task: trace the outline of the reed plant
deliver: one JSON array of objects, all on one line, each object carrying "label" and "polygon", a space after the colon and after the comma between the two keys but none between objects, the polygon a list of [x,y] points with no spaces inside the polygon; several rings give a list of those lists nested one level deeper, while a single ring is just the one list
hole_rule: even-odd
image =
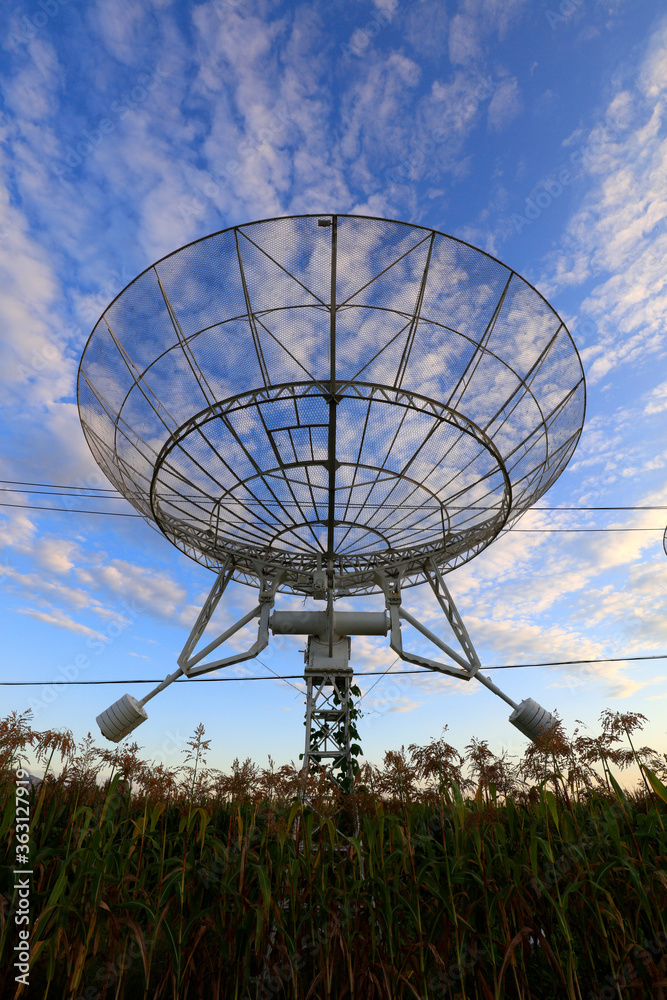
[{"label": "reed plant", "polygon": [[[29,712],[0,720],[0,848],[5,866],[0,887],[0,996],[87,1000],[195,1000],[315,1000],[419,998],[423,1000],[585,1000],[658,998],[667,954],[667,834],[667,760],[631,740],[644,717],[604,715],[600,737],[566,737],[561,727],[517,762],[474,739],[462,754],[444,740],[388,752],[381,768],[363,763],[347,795],[317,774],[305,780],[293,766],[235,761],[228,775],[206,767],[209,742],[201,725],[188,744],[181,769],[142,760],[137,743],[111,750],[99,749],[90,736],[76,745],[70,734],[32,731]],[[15,982],[11,958],[16,934],[11,876],[14,854],[14,769],[31,755],[45,770],[45,779],[31,792],[31,968],[29,992]],[[623,789],[618,778],[630,761],[638,764],[642,776],[637,789]]]}]

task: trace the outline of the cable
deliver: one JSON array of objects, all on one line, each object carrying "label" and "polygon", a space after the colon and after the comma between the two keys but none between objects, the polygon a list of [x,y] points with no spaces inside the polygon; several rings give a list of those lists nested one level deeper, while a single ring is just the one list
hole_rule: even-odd
[{"label": "cable", "polygon": [[61,508],[55,508],[21,504],[15,504],[0,502],[0,507],[10,507],[34,510],[40,510],[61,513],[68,513],[91,514],[113,516],[131,517],[142,518],[144,515],[130,513],[118,512],[107,512],[107,511]]},{"label": "cable", "polygon": [[563,528],[559,529],[537,528],[533,529],[525,528],[512,528],[500,532],[500,535],[519,532],[524,533],[570,533],[593,532],[619,532],[642,531],[663,531],[666,530],[662,527],[647,527],[635,528],[631,527],[609,528]]},{"label": "cable", "polygon": [[654,505],[652,506],[592,506],[570,507],[532,507],[528,510],[535,511],[607,511],[632,511],[663,510],[667,509],[667,505]]},{"label": "cable", "polygon": [[[630,656],[609,658],[583,659],[522,664],[506,664],[481,668],[484,672],[492,670],[528,668],[599,663],[641,661],[667,659],[667,653],[644,656]],[[0,682],[0,686],[39,686],[62,685],[97,685],[120,684],[160,684],[164,678],[154,679],[96,680],[74,681],[42,681],[20,682]],[[260,676],[252,677],[206,678],[200,678],[196,683],[211,682],[264,681],[275,680],[304,680],[303,675],[276,675],[273,677]],[[437,673],[426,669],[397,671],[393,674],[389,674],[391,667],[378,677],[377,672],[355,672],[354,677],[368,676],[377,678],[376,683],[385,676],[396,676],[418,674]],[[182,683],[193,680],[193,678],[184,678],[173,683]]]},{"label": "cable", "polygon": [[[396,657],[392,663],[386,671],[380,675],[373,685],[362,695],[357,704],[365,698],[370,693],[383,677],[387,676],[390,672],[395,663],[399,661],[399,657]],[[364,676],[363,674],[356,676]]]},{"label": "cable", "polygon": [[[275,678],[288,681],[294,678],[281,677],[269,666],[259,657],[256,657],[257,661],[273,674],[274,674]],[[297,690],[299,694],[303,693],[296,685],[290,684],[290,686]]]},{"label": "cable", "polygon": [[[560,529],[538,528],[533,529],[523,528],[511,528],[505,531],[501,531],[500,535],[519,532],[526,533],[575,533],[598,532],[621,532],[648,531],[665,532],[663,525],[658,527],[628,528],[566,528]],[[141,514],[121,512],[113,512],[94,510],[44,507],[35,505],[16,504],[0,502],[0,507],[9,507],[33,510],[39,510],[60,513],[71,513],[143,518]]]},{"label": "cable", "polygon": [[36,483],[19,481],[5,480],[0,479],[0,483],[9,484],[31,486],[45,487],[64,490],[88,490],[94,492],[106,492],[110,491],[117,492],[114,487],[103,488],[71,486],[65,486],[54,484]]},{"label": "cable", "polygon": [[35,490],[29,489],[23,490],[7,487],[0,487],[0,492],[7,492],[28,494],[35,495],[74,497],[78,499],[88,498],[97,500],[101,499],[122,500],[126,499],[122,494],[116,493],[110,496],[88,495],[84,493],[74,493],[62,491],[50,490]]},{"label": "cable", "polygon": [[[73,490],[77,491],[74,496],[84,498],[86,490],[93,493],[111,493],[114,495],[103,499],[126,499],[114,487],[102,488],[80,486],[65,486],[58,484],[35,483],[23,481],[0,480],[0,483],[8,485],[42,487],[52,490],[68,491]],[[529,508],[526,512],[591,511],[634,511],[667,510],[667,505],[636,506],[630,505],[623,506],[580,506],[536,507]],[[416,505],[398,504],[396,509],[422,509],[423,505]],[[5,489],[0,488],[0,491],[31,493],[37,491]],[[385,505],[379,504],[371,504],[357,505],[352,504],[348,506],[378,507],[380,509]],[[54,492],[46,495],[73,495],[66,492],[58,493]],[[461,509],[472,510],[485,508],[466,507]],[[297,505],[289,501],[284,501],[284,505]],[[246,503],[253,504],[252,499]],[[654,530],[652,529],[634,529],[638,530]],[[95,499],[99,497],[90,497]]]}]

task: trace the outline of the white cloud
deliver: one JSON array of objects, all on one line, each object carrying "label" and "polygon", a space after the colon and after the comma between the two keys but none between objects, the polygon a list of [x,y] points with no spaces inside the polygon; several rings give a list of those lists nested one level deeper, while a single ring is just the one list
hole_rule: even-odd
[{"label": "white cloud", "polygon": [[438,0],[414,0],[408,5],[404,5],[401,15],[401,25],[405,39],[412,48],[421,66],[429,59],[438,64],[442,61],[442,53],[446,46],[449,27],[449,20],[447,5]]},{"label": "white cloud", "polygon": [[522,106],[518,83],[515,78],[505,78],[499,84],[494,93],[488,108],[488,120],[490,128],[495,131],[500,131],[519,114]]},{"label": "white cloud", "polygon": [[[48,577],[43,571],[36,573],[23,573],[15,567],[6,564],[2,575],[6,586],[17,590],[25,597],[31,600],[41,600],[45,603],[56,601],[66,604],[78,611],[90,611],[106,618],[110,617],[121,621],[124,615],[117,609],[109,609],[86,589],[70,585],[57,576]],[[79,571],[80,576],[84,575]]]},{"label": "white cloud", "polygon": [[467,65],[481,60],[483,53],[483,44],[486,36],[494,34],[502,41],[511,26],[520,16],[527,4],[524,0],[461,0],[457,13],[451,19],[449,33],[449,55],[452,65]]},{"label": "white cloud", "polygon": [[61,575],[70,571],[75,565],[71,557],[78,547],[75,541],[68,539],[41,538],[35,549],[36,560],[45,569]]},{"label": "white cloud", "polygon": [[372,170],[370,159],[387,152],[392,146],[395,159],[399,159],[402,144],[407,142],[410,133],[402,124],[405,111],[412,99],[411,90],[417,85],[419,78],[419,68],[415,62],[397,52],[370,60],[365,67],[363,76],[350,87],[345,99],[344,120],[341,149],[344,158],[352,163],[360,156],[363,161],[363,168],[370,174]]},{"label": "white cloud", "polygon": [[171,619],[180,614],[186,601],[186,590],[167,575],[121,559],[108,560],[102,554],[94,554],[87,567],[79,569],[77,574],[83,585],[102,588],[122,602],[132,599],[136,601],[142,611],[149,611],[158,617]]},{"label": "white cloud", "polygon": [[106,639],[102,634],[80,623],[76,622],[63,612],[55,609],[51,612],[45,612],[30,608],[18,608],[19,613],[31,616],[37,620],[66,629],[75,633],[98,639]]},{"label": "white cloud", "polygon": [[479,26],[476,18],[458,12],[451,20],[449,30],[449,55],[450,61],[454,66],[465,65],[481,59],[482,51]]},{"label": "white cloud", "polygon": [[379,695],[375,697],[369,697],[367,702],[364,699],[364,707],[363,711],[372,719],[372,715],[376,713],[383,715],[399,713],[398,714],[411,712],[423,705],[423,701],[417,701],[407,696],[397,699],[392,698],[391,695]]},{"label": "white cloud", "polygon": [[[0,545],[3,549],[14,548],[24,551],[30,547],[38,531],[38,527],[30,517],[19,510],[13,510],[9,508],[0,507]],[[20,494],[2,493],[3,502],[10,503],[21,503]],[[10,557],[5,555],[6,565]]]},{"label": "white cloud", "polygon": [[377,10],[389,16],[393,16],[399,6],[399,0],[373,0],[373,4]]},{"label": "white cloud", "polygon": [[148,42],[148,36],[156,34],[146,3],[141,0],[114,0],[113,5],[100,0],[91,5],[87,13],[89,21],[98,34],[107,50],[120,62],[134,67],[142,57],[142,53]]},{"label": "white cloud", "polygon": [[47,253],[28,233],[28,223],[20,211],[9,203],[10,172],[7,160],[0,155],[0,172],[6,179],[0,191],[0,226],[5,234],[0,244],[0,268],[4,274],[0,292],[0,310],[3,316],[2,337],[0,344],[0,382],[3,388],[2,404],[35,403],[57,399],[71,387],[75,368],[73,360],[67,356],[54,314],[58,290],[58,282]]},{"label": "white cloud", "polygon": [[667,23],[663,21],[662,25],[658,28],[649,42],[647,55],[640,70],[639,77],[640,86],[647,97],[654,99],[664,94],[667,90]]},{"label": "white cloud", "polygon": [[21,67],[7,83],[4,88],[5,103],[21,118],[30,122],[40,122],[54,115],[59,107],[58,92],[64,84],[64,74],[59,64],[55,50],[51,44],[40,38],[34,38],[27,46],[28,59],[22,61]]},{"label": "white cloud", "polygon": [[654,415],[663,412],[667,409],[667,381],[655,387],[651,392],[644,410],[645,415]]},{"label": "white cloud", "polygon": [[639,366],[664,350],[667,309],[667,276],[663,264],[667,250],[667,236],[662,232],[667,224],[667,107],[664,95],[666,87],[662,72],[667,56],[667,28],[663,25],[656,31],[639,74],[639,85],[632,90],[626,85],[611,98],[604,116],[589,133],[581,149],[583,168],[591,183],[590,191],[566,228],[564,250],[546,259],[550,275],[539,282],[547,295],[557,288],[579,284],[592,276],[598,281],[582,304],[581,311],[599,322],[600,334],[595,343],[584,350],[588,380],[593,385],[621,365]]}]

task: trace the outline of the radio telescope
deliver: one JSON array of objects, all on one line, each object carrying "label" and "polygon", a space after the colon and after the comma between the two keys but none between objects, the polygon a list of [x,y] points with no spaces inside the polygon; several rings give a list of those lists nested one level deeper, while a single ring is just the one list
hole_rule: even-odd
[{"label": "radio telescope", "polygon": [[[445,583],[445,574],[479,554],[546,492],[567,465],[581,434],[585,410],[585,380],[577,348],[561,319],[538,292],[509,267],[463,241],[417,225],[353,215],[304,215],[254,222],[215,233],[171,253],[139,275],[111,303],[91,333],[80,363],[77,393],[81,423],[93,456],[114,486],[181,551],[216,572],[215,582],[172,674],[140,702],[126,694],[97,718],[104,736],[117,743],[146,718],[145,703],[181,675],[191,677],[252,658],[269,643],[269,633],[307,635],[305,763],[349,767],[350,635],[385,635],[401,659],[469,682],[473,677],[512,706],[511,722],[531,740],[553,724],[553,717],[530,698],[517,704],[480,672],[481,663]],[[196,653],[204,631],[231,579],[259,589],[257,607]],[[428,582],[458,644],[457,652],[404,608],[402,590]],[[448,658],[444,663],[404,649],[400,623],[407,622]],[[209,660],[210,655],[256,618],[257,639],[249,649]],[[337,599],[382,592],[385,612],[336,611]],[[322,611],[274,611],[278,591],[323,601]]]}]

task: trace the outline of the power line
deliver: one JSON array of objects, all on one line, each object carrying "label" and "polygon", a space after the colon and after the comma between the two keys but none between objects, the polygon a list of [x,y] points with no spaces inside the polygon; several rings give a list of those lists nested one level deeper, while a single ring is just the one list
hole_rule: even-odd
[{"label": "power line", "polygon": [[114,487],[103,488],[72,486],[65,486],[56,484],[38,483],[20,481],[4,480],[0,479],[0,483],[9,484],[30,486],[45,487],[64,490],[88,490],[92,492],[117,492]]},{"label": "power line", "polygon": [[9,492],[14,493],[18,492],[24,494],[52,496],[59,496],[74,497],[80,499],[84,499],[107,500],[124,500],[126,499],[122,494],[116,493],[110,496],[102,496],[83,493],[75,493],[58,490],[46,490],[18,489],[11,487],[0,487],[0,492]]},{"label": "power line", "polygon": [[[396,662],[398,662],[399,657],[396,657],[390,666],[382,673],[371,687],[361,697],[358,701],[362,701],[366,696],[372,692],[372,691],[383,678],[389,674],[392,668]],[[409,673],[406,670],[405,673]]]},{"label": "power line", "polygon": [[[553,666],[582,665],[599,663],[645,661],[661,659],[667,659],[667,653],[642,656],[625,656],[609,658],[582,659],[521,664],[510,664],[482,667],[483,672],[494,670],[532,668]],[[89,685],[132,684],[157,684],[162,682],[164,678],[148,679],[61,681],[0,682],[0,686],[36,686],[69,685],[81,686]],[[213,682],[261,681],[284,680],[304,680],[303,675],[279,675],[272,676],[230,677],[222,678],[199,678],[196,683]],[[354,677],[375,677],[379,681],[382,677],[434,673],[438,673],[425,668],[418,670],[403,670],[392,673],[386,671],[378,676],[377,672],[355,672]],[[194,679],[186,677],[173,683],[189,682]]]},{"label": "power line", "polygon": [[[0,487],[0,492],[11,492],[32,493],[38,491],[30,490],[13,490],[11,486],[18,486],[41,487],[52,491],[43,495],[86,497],[84,490],[94,494],[105,493],[113,494],[107,497],[91,496],[90,499],[114,499],[119,500],[127,499],[113,487],[104,488],[71,486],[55,484],[5,480],[0,479],[0,483],[5,484],[5,488]],[[638,506],[630,505],[608,506],[592,506],[583,506],[531,507],[525,512],[594,511],[634,511],[667,510],[667,505],[658,505]],[[423,505],[398,504],[396,509],[423,509]],[[488,509],[471,506],[463,508],[452,507],[451,509],[480,510]],[[372,504],[356,505],[349,506],[372,507],[384,508],[383,504],[374,505]],[[283,505],[297,505],[284,500]],[[249,500],[245,502],[251,505],[253,501]],[[77,493],[70,493],[73,489]],[[140,515],[126,515],[130,516],[142,516]]]},{"label": "power line", "polygon": [[[62,486],[58,484],[39,483],[5,480],[0,480],[5,486],[0,488],[0,492],[17,492],[50,496],[68,496],[78,499],[128,500],[112,487],[106,488]],[[531,533],[580,533],[664,531],[663,526],[657,527],[629,527],[531,528],[513,527],[499,532],[500,537],[510,532]],[[73,508],[61,508],[19,503],[13,503],[0,501],[0,507],[67,513],[86,514],[97,516],[115,516],[145,519],[143,514],[131,512],[105,511],[95,509]],[[545,512],[556,513],[560,511],[634,511],[667,510],[667,505],[638,506],[624,505],[625,506],[547,507],[535,507],[526,512]],[[13,486],[42,487],[48,491],[28,489],[22,490],[13,488]],[[410,505],[398,504],[396,509],[412,509]],[[69,493],[75,489],[78,493]],[[479,508],[465,508],[473,510]]]},{"label": "power line", "polygon": [[566,506],[552,507],[532,507],[528,510],[535,511],[616,511],[634,511],[663,510],[667,509],[667,505],[637,506],[626,505],[628,506],[586,506],[574,507]]},{"label": "power line", "polygon": [[593,532],[621,532],[644,531],[656,531],[665,532],[663,525],[658,527],[639,527],[599,528],[537,528],[533,529],[527,528],[511,528],[501,532],[501,535],[518,532],[525,533],[570,533]]},{"label": "power line", "polygon": [[[666,527],[662,526],[652,527],[585,528],[512,528],[500,532],[500,536],[510,533],[574,533],[597,532],[625,532],[646,531],[664,532]],[[46,511],[54,513],[71,513],[142,518],[143,520],[144,515],[126,512],[116,512],[96,510],[89,510],[74,508],[58,508],[33,505],[0,502],[0,507],[7,507]]]},{"label": "power line", "polygon": [[122,512],[115,512],[95,510],[44,507],[34,505],[16,504],[0,502],[0,507],[11,507],[24,509],[48,511],[58,513],[72,513],[116,516],[142,518],[144,515]]},{"label": "power line", "polygon": [[[283,679],[289,682],[289,680],[293,679],[291,676],[288,681],[287,677],[282,678],[269,666],[258,656],[256,658],[258,662],[273,674],[275,678],[279,679]],[[291,688],[292,687],[300,693],[303,693],[296,686],[290,683]]]}]

